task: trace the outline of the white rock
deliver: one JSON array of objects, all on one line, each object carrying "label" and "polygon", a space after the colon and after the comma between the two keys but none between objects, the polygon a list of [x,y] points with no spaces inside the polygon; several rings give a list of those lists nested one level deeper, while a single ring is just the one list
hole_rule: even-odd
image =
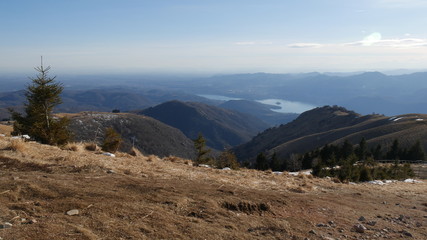
[{"label": "white rock", "polygon": [[231,168],[227,167],[226,167],[221,170],[231,170]]},{"label": "white rock", "polygon": [[360,224],[356,224],[358,225],[354,225],[353,228],[356,232],[360,233],[364,233],[367,229],[364,225]]},{"label": "white rock", "polygon": [[32,138],[28,135],[22,135],[22,138],[25,139],[29,140]]},{"label": "white rock", "polygon": [[112,157],[116,157],[115,154],[110,153],[108,152],[104,152],[103,155]]},{"label": "white rock", "polygon": [[211,168],[211,166],[209,165],[203,164],[199,164],[200,167]]},{"label": "white rock", "polygon": [[70,216],[78,215],[79,214],[79,210],[75,209],[73,209],[66,212],[66,214]]}]

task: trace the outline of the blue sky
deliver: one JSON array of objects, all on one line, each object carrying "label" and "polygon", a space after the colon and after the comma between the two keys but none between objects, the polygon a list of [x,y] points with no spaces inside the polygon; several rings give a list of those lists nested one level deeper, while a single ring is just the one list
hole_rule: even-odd
[{"label": "blue sky", "polygon": [[51,65],[57,73],[205,73],[273,72],[278,73],[320,71],[364,71],[402,69],[427,69],[427,1],[420,0],[231,0],[64,0],[5,0],[0,2],[0,72],[28,72],[39,63],[40,54],[44,56],[46,64]]}]

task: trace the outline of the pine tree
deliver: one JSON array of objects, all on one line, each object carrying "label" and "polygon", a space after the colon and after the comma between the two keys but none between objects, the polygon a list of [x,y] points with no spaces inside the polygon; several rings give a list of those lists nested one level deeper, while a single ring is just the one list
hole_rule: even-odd
[{"label": "pine tree", "polygon": [[42,63],[41,66],[34,69],[39,73],[35,78],[29,78],[33,81],[27,88],[25,95],[27,100],[25,104],[25,116],[11,109],[12,118],[15,120],[12,134],[16,135],[23,134],[27,134],[37,141],[45,144],[56,145],[60,145],[64,144],[69,140],[70,136],[69,132],[67,128],[69,122],[67,118],[57,118],[53,116],[53,108],[62,103],[60,95],[63,90],[62,84],[56,82],[54,77],[49,77],[48,74],[51,67],[44,68]]},{"label": "pine tree", "polygon": [[367,154],[367,148],[366,139],[363,137],[360,142],[359,145],[356,150],[356,154],[360,161],[361,160],[363,161],[366,160]]},{"label": "pine tree", "polygon": [[274,152],[271,158],[270,163],[270,168],[274,171],[278,171],[282,170],[282,164],[278,157],[277,156],[276,152]]},{"label": "pine tree", "polygon": [[101,145],[102,150],[107,152],[114,153],[118,150],[122,142],[122,139],[119,133],[118,133],[111,127],[110,127],[106,129],[105,137],[102,146]]},{"label": "pine tree", "polygon": [[421,143],[419,140],[409,149],[408,154],[408,160],[425,160],[425,154],[423,149],[421,145]]},{"label": "pine tree", "polygon": [[389,152],[387,152],[387,155],[386,153],[388,159],[391,160],[396,160],[400,159],[399,154],[401,151],[399,145],[399,143],[397,139],[396,138],[393,142],[393,143]]},{"label": "pine tree", "polygon": [[217,159],[217,167],[221,169],[227,167],[228,167],[235,170],[238,169],[239,169],[239,164],[236,157],[232,151],[228,150],[226,150],[219,155]]},{"label": "pine tree", "polygon": [[205,156],[210,152],[210,149],[206,149],[206,141],[201,133],[199,133],[197,138],[194,140],[193,140],[195,148],[197,152],[197,156],[195,162],[197,165],[200,164],[207,163],[209,160],[210,159]]},{"label": "pine tree", "polygon": [[255,164],[255,168],[259,170],[267,170],[269,167],[268,161],[264,153],[259,153],[257,156]]}]

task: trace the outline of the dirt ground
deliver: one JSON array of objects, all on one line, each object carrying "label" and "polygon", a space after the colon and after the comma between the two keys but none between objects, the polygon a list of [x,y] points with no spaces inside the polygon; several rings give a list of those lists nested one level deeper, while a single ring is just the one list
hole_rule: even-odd
[{"label": "dirt ground", "polygon": [[[114,157],[104,156],[100,152],[83,150],[83,143],[65,149],[15,140],[0,135],[0,239],[207,239],[427,239],[427,181],[412,183],[396,182],[384,185],[338,183],[331,179],[318,179],[304,175],[295,176],[286,173],[279,175],[273,173],[250,170],[221,170],[191,166],[190,161],[173,157],[161,159],[155,156],[131,156],[127,154],[118,154]],[[361,234],[353,227],[360,223],[367,228]],[[79,210],[77,215],[67,215],[68,210]]]}]

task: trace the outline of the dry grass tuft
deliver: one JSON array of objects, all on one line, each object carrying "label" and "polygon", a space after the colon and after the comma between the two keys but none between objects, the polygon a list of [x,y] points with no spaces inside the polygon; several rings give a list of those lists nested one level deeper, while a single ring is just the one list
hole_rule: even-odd
[{"label": "dry grass tuft", "polygon": [[153,155],[149,155],[147,158],[147,162],[151,162],[159,160],[159,158],[157,156]]},{"label": "dry grass tuft", "polygon": [[19,139],[13,139],[12,141],[11,139],[8,149],[17,152],[25,152],[25,151],[27,148],[26,144],[23,140]]},{"label": "dry grass tuft", "polygon": [[136,148],[134,147],[133,146],[129,153],[130,155],[135,157],[142,156],[144,155]]},{"label": "dry grass tuft", "polygon": [[90,142],[91,143],[86,143],[85,145],[85,149],[88,151],[95,151],[99,150],[99,148],[96,143]]},{"label": "dry grass tuft", "polygon": [[82,147],[81,144],[75,143],[69,143],[62,148],[65,150],[77,152],[81,152],[82,151]]}]

